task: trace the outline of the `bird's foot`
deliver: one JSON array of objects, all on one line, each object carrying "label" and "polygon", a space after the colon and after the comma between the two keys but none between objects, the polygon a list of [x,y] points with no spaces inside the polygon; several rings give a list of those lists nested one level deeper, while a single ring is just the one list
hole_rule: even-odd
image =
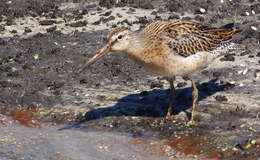
[{"label": "bird's foot", "polygon": [[186,123],[186,126],[195,126],[196,124],[196,122],[192,119]]},{"label": "bird's foot", "polygon": [[168,121],[169,121],[173,120],[174,116],[174,115],[169,112],[168,112],[166,116],[161,120],[160,125],[162,125],[166,123]]}]

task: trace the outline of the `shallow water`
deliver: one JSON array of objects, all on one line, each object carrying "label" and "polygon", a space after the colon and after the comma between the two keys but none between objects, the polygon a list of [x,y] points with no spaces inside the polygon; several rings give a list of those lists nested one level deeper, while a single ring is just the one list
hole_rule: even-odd
[{"label": "shallow water", "polygon": [[[8,160],[12,159],[23,160],[33,160],[37,159],[46,160],[114,160],[126,160],[124,159],[133,160],[137,159],[140,160],[157,160],[164,159],[162,155],[148,153],[153,151],[146,148],[145,144],[137,143],[139,140],[126,134],[114,133],[115,132],[98,131],[93,129],[73,128],[60,131],[57,129],[64,127],[64,125],[59,125],[51,123],[42,123],[37,127],[35,128],[22,125],[20,123],[2,115],[2,125],[0,125],[0,143],[1,147],[0,154],[1,160]],[[155,143],[157,142],[147,139],[146,144]]]}]

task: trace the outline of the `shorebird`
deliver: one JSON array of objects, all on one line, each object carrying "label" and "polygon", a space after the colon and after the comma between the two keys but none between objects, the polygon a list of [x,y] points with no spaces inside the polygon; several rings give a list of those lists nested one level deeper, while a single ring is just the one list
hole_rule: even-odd
[{"label": "shorebird", "polygon": [[[110,52],[117,52],[122,53],[131,59],[146,70],[162,76],[168,77],[170,85],[169,104],[167,113],[164,119],[170,119],[173,113],[173,102],[175,98],[175,93],[174,82],[175,76],[186,76],[205,68],[214,60],[221,56],[233,51],[245,49],[245,46],[241,44],[231,42],[232,36],[239,31],[234,28],[234,24],[230,23],[218,28],[211,27],[208,25],[194,22],[182,21],[168,22],[170,21],[156,21],[148,24],[141,30],[137,31],[132,31],[126,27],[119,27],[110,32],[107,37],[108,41],[94,56],[83,65],[79,72],[81,72],[89,66]],[[191,117],[187,124],[190,125],[194,125],[195,123],[194,119],[195,109],[198,103],[198,90],[194,81],[191,80],[193,90],[192,95],[192,108]]]}]

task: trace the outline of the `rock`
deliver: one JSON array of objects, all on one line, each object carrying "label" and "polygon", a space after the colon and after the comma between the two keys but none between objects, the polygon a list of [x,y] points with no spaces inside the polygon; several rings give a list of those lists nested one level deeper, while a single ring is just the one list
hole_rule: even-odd
[{"label": "rock", "polygon": [[99,20],[92,23],[94,25],[98,25],[102,22]]},{"label": "rock", "polygon": [[45,25],[43,26],[47,25],[51,25],[55,23],[57,21],[53,20],[43,20],[38,23],[41,25]]},{"label": "rock", "polygon": [[122,18],[123,16],[119,13],[115,14],[118,16],[116,17]]},{"label": "rock", "polygon": [[221,57],[220,61],[235,61],[235,59],[234,55],[230,54],[229,54],[227,55],[225,55],[222,59]]},{"label": "rock", "polygon": [[6,25],[9,26],[10,26],[15,24],[15,22],[14,18],[8,18],[6,22]]},{"label": "rock", "polygon": [[163,83],[157,81],[157,82],[152,81],[150,85],[150,87],[151,89],[156,88],[163,88]]},{"label": "rock", "polygon": [[166,6],[167,6],[167,10],[169,10],[171,12],[179,12],[183,7],[182,3],[180,2],[173,1],[169,1]]},{"label": "rock", "polygon": [[176,14],[173,14],[168,17],[169,20],[174,19],[180,19],[180,16]]},{"label": "rock", "polygon": [[146,9],[154,9],[153,5],[151,3],[147,2],[145,3],[141,3],[140,6],[141,8]]},{"label": "rock", "polygon": [[220,95],[218,95],[214,98],[218,101],[221,102],[227,101],[229,100],[225,97],[227,96]]},{"label": "rock", "polygon": [[[101,17],[103,18],[102,21],[104,23],[106,23],[110,21],[115,20],[115,17],[113,16],[109,16],[111,17],[105,18]],[[101,19],[100,18],[100,20],[101,20]]]},{"label": "rock", "polygon": [[256,55],[256,57],[260,57],[260,53],[259,51]]},{"label": "rock", "polygon": [[0,32],[5,31],[5,26],[1,25],[0,26]]},{"label": "rock", "polygon": [[87,25],[87,21],[85,19],[84,21],[79,21],[74,23],[68,24],[72,27],[83,27]]},{"label": "rock", "polygon": [[260,79],[260,70],[258,69],[256,69],[254,74],[255,78]]},{"label": "rock", "polygon": [[148,21],[146,16],[144,17],[139,17],[138,20],[140,21],[137,21],[141,24],[146,24],[150,21]]},{"label": "rock", "polygon": [[176,85],[178,86],[176,87],[181,88],[187,85],[187,83],[185,82],[181,82]]},{"label": "rock", "polygon": [[52,26],[54,27],[47,28],[46,31],[48,32],[52,32],[56,30],[57,28],[57,26]]},{"label": "rock", "polygon": [[[0,46],[5,45],[8,43],[6,42],[7,41],[1,38],[0,38]],[[0,59],[1,60],[1,59]],[[1,62],[1,61],[0,61]]]},{"label": "rock", "polygon": [[244,56],[250,54],[252,52],[250,50],[246,50],[246,51],[241,53],[240,56]]},{"label": "rock", "polygon": [[191,21],[193,19],[190,17],[183,17],[182,20],[185,21]]},{"label": "rock", "polygon": [[106,16],[106,17],[111,15],[112,11],[108,11],[103,14],[102,15],[102,16]]},{"label": "rock", "polygon": [[9,32],[15,34],[18,33],[16,32],[18,31],[14,29]]},{"label": "rock", "polygon": [[129,19],[126,19],[122,21],[121,24],[125,24],[124,23],[130,26],[132,26],[132,23],[127,20]]},{"label": "rock", "polygon": [[33,31],[29,28],[27,26],[24,30],[25,33],[29,33]]},{"label": "rock", "polygon": [[200,22],[204,22],[205,20],[203,16],[198,15],[196,16],[195,16],[194,20],[195,18],[195,20]]}]

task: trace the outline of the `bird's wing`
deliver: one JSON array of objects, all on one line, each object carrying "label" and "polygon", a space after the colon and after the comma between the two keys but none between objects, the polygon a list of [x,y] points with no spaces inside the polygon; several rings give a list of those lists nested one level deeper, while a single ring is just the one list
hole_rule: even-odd
[{"label": "bird's wing", "polygon": [[231,39],[233,34],[237,31],[233,28],[233,24],[229,24],[218,28],[211,28],[207,25],[202,24],[193,22],[188,22],[178,21],[176,22],[154,22],[145,27],[145,32],[150,32],[150,35],[154,35],[150,39],[157,39],[155,38],[161,39],[166,41],[166,45],[172,50],[172,52],[178,55],[186,57],[202,51],[210,51],[214,49],[214,48]]}]

